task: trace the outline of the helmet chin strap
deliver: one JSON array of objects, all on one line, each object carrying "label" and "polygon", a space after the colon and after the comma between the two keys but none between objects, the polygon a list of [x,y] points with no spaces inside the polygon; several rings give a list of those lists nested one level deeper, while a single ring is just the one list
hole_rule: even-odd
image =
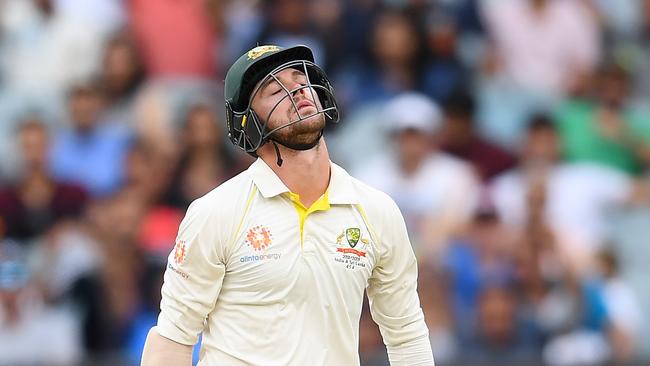
[{"label": "helmet chin strap", "polygon": [[269,140],[273,143],[277,158],[276,164],[281,167],[283,163],[283,161],[278,145],[279,144],[290,149],[300,151],[305,151],[311,149],[317,145],[323,135],[323,130],[320,130],[318,137],[311,143],[307,144],[296,145],[290,146],[277,141],[278,140],[271,139]]},{"label": "helmet chin strap", "polygon": [[277,158],[276,164],[280,167],[282,166],[283,162],[283,160],[280,153],[277,142],[275,140],[271,140],[274,146]]}]

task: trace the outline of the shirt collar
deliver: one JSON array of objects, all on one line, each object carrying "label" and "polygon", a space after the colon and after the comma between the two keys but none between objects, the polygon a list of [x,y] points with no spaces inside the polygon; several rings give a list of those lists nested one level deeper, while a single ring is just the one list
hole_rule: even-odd
[{"label": "shirt collar", "polygon": [[271,168],[259,157],[248,169],[254,183],[262,195],[266,198],[270,198],[289,191],[289,190]]},{"label": "shirt collar", "polygon": [[[329,204],[356,204],[359,202],[353,184],[352,179],[345,170],[334,163],[330,162],[331,166],[331,172],[330,183],[328,189]],[[254,183],[264,198],[270,198],[290,191],[270,167],[259,157],[248,169]]]},{"label": "shirt collar", "polygon": [[358,196],[351,177],[343,168],[331,162],[331,175],[329,187],[329,200],[330,204],[358,204],[359,202]]}]

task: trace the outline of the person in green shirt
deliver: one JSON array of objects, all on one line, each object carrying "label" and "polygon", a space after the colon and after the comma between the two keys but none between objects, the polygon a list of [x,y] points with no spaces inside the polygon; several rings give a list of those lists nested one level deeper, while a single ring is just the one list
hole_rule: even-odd
[{"label": "person in green shirt", "polygon": [[639,174],[645,165],[650,165],[650,114],[630,105],[630,75],[617,65],[609,65],[602,68],[596,76],[592,95],[581,98],[573,98],[559,108],[556,118],[556,123],[562,139],[564,157],[569,161],[594,161],[615,168],[633,175]]}]

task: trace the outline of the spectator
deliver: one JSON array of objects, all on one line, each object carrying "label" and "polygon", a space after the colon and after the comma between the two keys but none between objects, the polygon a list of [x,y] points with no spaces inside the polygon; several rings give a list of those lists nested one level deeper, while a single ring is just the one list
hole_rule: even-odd
[{"label": "spectator", "polygon": [[643,16],[643,0],[622,0],[614,3],[604,0],[597,0],[587,4],[594,8],[605,28],[611,41],[618,41],[623,42],[622,40],[627,38],[634,37],[635,33],[641,25]]},{"label": "spectator", "polygon": [[[95,28],[103,34],[107,35],[114,32],[125,24],[125,14],[123,6],[123,2],[110,0],[52,0],[57,10],[57,11],[88,26]],[[43,3],[43,0],[38,1]]]},{"label": "spectator", "polygon": [[87,192],[77,184],[58,181],[49,174],[47,163],[47,155],[49,148],[49,133],[46,126],[36,119],[28,119],[21,124],[17,137],[20,144],[20,152],[22,163],[20,176],[14,184],[4,187],[0,187],[0,215],[7,226],[7,235],[19,239],[33,239],[43,234],[57,221],[67,218],[80,216],[85,206],[87,199]]},{"label": "spectator", "polygon": [[[650,233],[650,228],[647,224],[650,219],[650,206],[646,204],[634,206],[618,212],[612,218],[612,245],[608,248],[615,252],[618,264],[616,274],[616,278],[621,280],[625,286],[629,286],[638,300],[642,309],[650,309],[650,289],[647,285],[648,268],[646,263],[650,263],[650,253],[647,249],[647,238]],[[637,351],[639,358],[643,360],[650,359],[650,327],[650,313],[642,311],[642,318],[638,323],[640,335],[635,340],[638,344]]]},{"label": "spectator", "polygon": [[402,211],[414,245],[421,254],[420,259],[437,251],[443,246],[447,238],[457,230],[468,220],[476,203],[478,192],[477,182],[471,168],[464,162],[439,151],[435,137],[441,128],[443,116],[437,105],[427,97],[420,94],[407,93],[398,96],[391,100],[384,109],[384,115],[393,145],[388,154],[384,154],[358,168],[357,176],[362,180],[389,194],[396,202]]},{"label": "spectator", "polygon": [[555,95],[564,93],[571,88],[575,76],[591,72],[596,66],[600,55],[599,30],[592,14],[579,0],[534,0],[528,1],[506,0],[496,2],[484,0],[482,11],[488,33],[494,44],[494,53],[497,71],[510,82],[525,90],[532,90]]},{"label": "spectator", "polygon": [[604,250],[599,253],[598,258],[598,268],[603,277],[603,296],[609,319],[609,334],[612,351],[614,359],[619,362],[629,362],[634,360],[636,355],[636,349],[639,343],[640,330],[643,325],[643,317],[641,307],[633,290],[620,276],[618,260],[614,252],[610,250]]},{"label": "spectator", "polygon": [[124,178],[121,190],[123,192],[128,192],[138,197],[144,202],[149,205],[153,205],[164,199],[166,192],[169,188],[174,166],[178,158],[175,156],[166,157],[149,144],[139,140],[132,144],[125,160],[124,169]]},{"label": "spectator", "polygon": [[[154,255],[146,258],[144,265],[144,270],[141,272],[139,285],[141,297],[138,309],[132,320],[128,330],[125,347],[126,359],[129,361],[124,363],[130,365],[139,364],[148,332],[157,322],[161,297],[160,289],[163,283],[163,279],[164,271],[166,266],[165,257],[159,257]],[[194,347],[193,360],[194,365],[199,361],[201,341]]]},{"label": "spectator", "polygon": [[485,181],[506,170],[513,167],[516,159],[507,151],[481,137],[476,129],[475,122],[475,102],[469,94],[464,92],[457,92],[444,105],[446,119],[443,131],[442,145],[444,151],[469,162],[473,165],[481,179]]},{"label": "spectator", "polygon": [[623,205],[631,201],[638,189],[636,183],[623,174],[607,167],[587,163],[565,164],[559,162],[559,138],[552,122],[547,116],[539,115],[531,120],[527,137],[523,142],[519,166],[495,178],[491,184],[492,197],[500,217],[508,224],[522,229],[528,219],[526,197],[537,190],[544,198],[544,219],[558,240],[561,250],[575,261],[570,265],[585,270],[593,267],[595,252],[607,238],[607,216],[613,207]]},{"label": "spectator", "polygon": [[140,55],[133,40],[127,34],[119,34],[110,39],[104,51],[103,65],[101,79],[102,86],[106,94],[106,98],[107,110],[105,119],[117,123],[126,123],[129,125],[134,125],[133,116],[133,105],[135,101],[135,96],[139,90],[141,85],[145,78],[144,67],[141,60]]},{"label": "spectator", "polygon": [[299,0],[282,0],[268,1],[263,1],[263,12],[268,15],[268,21],[266,25],[262,30],[259,39],[265,44],[276,44],[284,47],[297,44],[305,44],[313,50],[316,63],[320,65],[327,58],[324,47],[320,39],[315,35],[312,29],[312,17],[310,13],[310,3]]},{"label": "spectator", "polygon": [[427,34],[426,41],[431,53],[431,59],[426,65],[423,75],[422,91],[438,102],[444,104],[455,90],[462,88],[468,82],[467,73],[458,54],[458,42],[459,32],[457,25],[451,17],[440,14],[441,15],[432,15],[428,21],[426,29]]},{"label": "spectator", "polygon": [[81,352],[78,340],[79,332],[78,325],[72,313],[64,309],[51,307],[44,304],[42,296],[30,278],[30,272],[26,262],[26,255],[18,245],[4,241],[0,243],[0,364],[7,365],[25,365],[44,364],[56,366],[65,366],[74,364],[80,360]]},{"label": "spectator", "polygon": [[141,50],[145,66],[152,78],[175,78],[186,79],[214,77],[217,73],[214,54],[218,48],[220,38],[205,12],[205,4],[203,0],[191,0],[179,2],[160,2],[156,0],[136,0],[129,3],[130,24],[134,32],[138,45]]},{"label": "spectator", "polygon": [[[314,34],[321,41],[324,51],[324,60],[323,64],[328,71],[328,73],[335,74],[341,65],[345,63],[351,55],[349,48],[353,42],[341,42],[342,37],[350,37],[351,31],[348,26],[349,24],[345,21],[346,9],[347,4],[341,0],[316,0],[311,2],[309,11]],[[354,37],[364,37],[356,33]]]},{"label": "spectator", "polygon": [[607,310],[602,291],[598,285],[591,281],[582,281],[576,278],[570,263],[566,263],[566,275],[557,281],[538,306],[536,315],[540,325],[550,336],[542,351],[545,364],[571,366],[604,364],[611,356],[611,348],[607,342],[605,334],[607,327]]},{"label": "spectator", "polygon": [[169,104],[173,104],[170,96],[166,87],[161,85],[147,85],[138,95],[135,102],[133,117],[135,123],[134,130],[138,137],[138,140],[151,149],[153,153],[165,160],[172,159],[178,154],[179,144],[176,134],[177,130],[174,124],[174,117],[175,109]]},{"label": "spectator", "polygon": [[150,327],[156,324],[157,320],[158,307],[161,299],[159,288],[161,287],[165,266],[164,262],[153,259],[147,263],[142,275],[141,285],[143,296],[137,315],[135,315],[134,320],[130,327],[129,332],[128,346],[129,358],[134,365],[140,361],[145,340]]},{"label": "spectator", "polygon": [[[583,347],[603,346],[606,315],[601,288],[588,277],[580,277],[583,275],[561,248],[561,244],[547,224],[545,213],[548,195],[544,181],[538,181],[530,186],[526,199],[527,221],[516,245],[515,255],[516,265],[515,275],[517,287],[520,293],[522,314],[526,314],[527,321],[532,327],[528,336],[532,336],[539,341],[543,339],[549,340],[544,349],[543,358],[550,364],[561,364],[575,360],[602,360],[610,354],[606,346],[598,352],[586,351]],[[590,353],[589,358],[582,358],[584,352]]]},{"label": "spectator", "polygon": [[635,43],[624,45],[637,50],[634,60],[635,69],[633,81],[634,81],[634,89],[640,98],[647,101],[650,96],[650,0],[643,0],[640,5],[641,7],[640,11],[641,25],[637,33]]},{"label": "spectator", "polygon": [[[98,69],[102,44],[105,36],[104,30],[100,25],[71,14],[69,5],[76,0],[9,0],[0,2],[0,93],[0,167],[11,174],[12,163],[16,158],[7,147],[12,143],[10,138],[18,122],[27,114],[36,113],[42,114],[44,123],[53,125],[62,118],[65,113],[63,106],[64,94],[74,83],[92,76]],[[104,0],[92,0],[87,2],[75,1],[81,3],[96,3]],[[119,7],[119,3],[112,6]]]},{"label": "spectator", "polygon": [[103,101],[102,96],[96,86],[92,84],[80,84],[71,90],[68,104],[71,121],[71,126],[62,130],[54,136],[51,156],[50,167],[55,177],[64,181],[78,183],[88,190],[93,197],[99,197],[108,195],[116,191],[122,180],[122,167],[130,141],[130,132],[124,127],[102,121]]},{"label": "spectator", "polygon": [[526,122],[536,111],[553,109],[567,93],[580,88],[584,77],[593,71],[600,59],[599,29],[595,19],[582,0],[504,0],[500,1],[482,1],[481,11],[488,37],[489,46],[483,53],[484,62],[478,70],[477,97],[479,101],[479,120],[481,133],[487,138],[512,151],[516,150],[525,133]]},{"label": "spectator", "polygon": [[514,246],[516,238],[509,228],[502,223],[492,209],[486,207],[480,209],[475,215],[468,229],[451,240],[442,256],[444,272],[450,286],[449,301],[452,307],[456,325],[456,333],[462,339],[471,338],[476,327],[475,318],[475,310],[478,306],[480,294],[483,289],[491,284],[500,285],[510,285],[514,279]]},{"label": "spectator", "polygon": [[218,120],[216,114],[209,106],[202,104],[196,104],[191,107],[187,114],[182,134],[183,144],[180,160],[174,174],[168,194],[168,200],[170,204],[183,210],[187,208],[192,201],[206,193],[235,174],[231,168],[234,162],[230,153],[226,148],[222,128],[222,122]]},{"label": "spectator", "polygon": [[235,61],[238,57],[249,49],[249,45],[254,44],[258,37],[265,23],[264,18],[264,13],[261,9],[263,4],[258,0],[232,0],[228,1],[222,1],[224,9],[223,20],[225,29],[224,36],[224,43],[222,49],[224,63],[229,64]]},{"label": "spectator", "polygon": [[95,296],[101,300],[102,318],[104,329],[98,328],[96,324],[87,324],[100,334],[93,334],[90,341],[99,339],[104,342],[95,345],[95,352],[104,356],[121,350],[126,344],[128,337],[128,331],[138,309],[139,300],[138,281],[142,268],[142,254],[139,248],[138,238],[143,220],[149,208],[141,198],[136,196],[131,192],[120,192],[113,197],[94,203],[89,210],[87,228],[90,238],[98,249],[103,259],[95,278],[96,282],[95,288],[100,290]]},{"label": "spectator", "polygon": [[559,132],[562,138],[564,154],[569,161],[590,161],[614,168],[629,174],[637,174],[641,171],[642,159],[650,148],[650,115],[638,110],[628,103],[631,88],[628,74],[621,67],[611,64],[604,67],[597,73],[592,98],[571,100],[559,109],[557,119]]},{"label": "spectator", "polygon": [[373,26],[367,42],[369,49],[365,59],[356,59],[355,63],[344,68],[336,81],[343,106],[356,107],[361,103],[367,103],[373,101],[384,101],[401,93],[419,88],[423,69],[426,59],[424,43],[416,18],[405,11],[385,10],[375,17]]},{"label": "spectator", "polygon": [[48,231],[39,241],[32,254],[32,259],[34,266],[34,276],[42,289],[46,302],[53,304],[70,305],[74,310],[74,316],[79,324],[78,346],[84,350],[86,356],[99,354],[105,350],[111,342],[111,321],[104,295],[104,289],[98,275],[104,258],[100,248],[87,225],[82,220],[69,220],[59,222]]},{"label": "spectator", "polygon": [[51,229],[37,248],[34,259],[36,272],[47,299],[51,303],[71,305],[80,324],[79,345],[85,352],[84,364],[91,364],[111,359],[111,364],[122,364],[114,357],[124,347],[129,326],[137,309],[138,298],[137,283],[140,259],[136,240],[144,210],[141,200],[125,192],[112,198],[91,202],[83,220],[61,222]]},{"label": "spectator", "polygon": [[[0,72],[6,86],[16,93],[24,93],[33,98],[40,95],[51,97],[64,92],[77,81],[91,77],[98,69],[104,32],[100,24],[89,22],[87,18],[71,15],[73,0],[43,0],[35,1],[9,0],[1,5],[3,36],[6,40]],[[88,3],[91,1],[75,1],[79,3]],[[102,0],[92,0],[96,3]],[[86,11],[92,7],[85,7]]]},{"label": "spectator", "polygon": [[534,365],[539,359],[536,349],[536,344],[522,335],[524,326],[518,319],[516,294],[508,287],[491,285],[481,291],[478,306],[478,330],[475,338],[460,358],[462,364],[511,365]]}]

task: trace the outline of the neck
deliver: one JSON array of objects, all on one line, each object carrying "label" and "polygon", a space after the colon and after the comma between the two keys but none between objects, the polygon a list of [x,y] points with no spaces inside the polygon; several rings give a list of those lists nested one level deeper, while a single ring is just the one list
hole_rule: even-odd
[{"label": "neck", "polygon": [[20,184],[23,187],[27,187],[34,184],[46,184],[50,185],[52,182],[52,180],[48,173],[40,166],[36,166],[34,167],[30,167],[25,173]]},{"label": "neck", "polygon": [[412,158],[404,159],[400,159],[400,167],[403,174],[408,177],[413,176],[417,172],[421,165],[424,160],[424,157],[414,157]]},{"label": "neck", "polygon": [[327,148],[323,139],[321,137],[320,143],[311,149],[302,151],[293,150],[278,144],[278,147],[284,163],[280,166],[277,165],[277,158],[275,149],[271,143],[266,144],[258,150],[258,154],[265,162],[271,168],[290,191],[299,195],[301,200],[302,204],[308,207],[324,194],[329,185],[330,173],[330,162]]},{"label": "neck", "polygon": [[384,71],[392,81],[398,84],[398,86],[405,86],[407,87],[413,85],[413,78],[410,66],[406,63],[400,63],[394,62],[385,66]]}]

